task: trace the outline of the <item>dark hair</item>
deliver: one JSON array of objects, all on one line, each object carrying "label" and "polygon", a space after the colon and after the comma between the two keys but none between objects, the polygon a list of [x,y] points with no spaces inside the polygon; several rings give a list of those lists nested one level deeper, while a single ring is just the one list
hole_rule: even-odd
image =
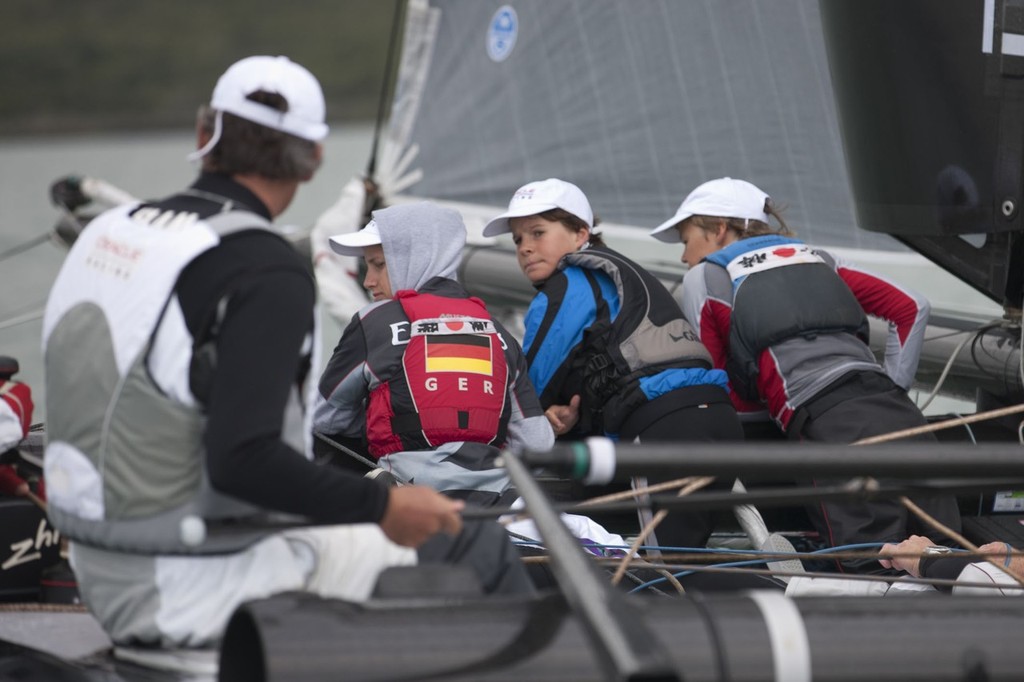
[{"label": "dark hair", "polygon": [[725,222],[727,228],[737,233],[737,238],[742,239],[770,234],[777,234],[785,236],[794,236],[795,232],[783,220],[781,213],[786,207],[776,207],[770,198],[766,198],[763,211],[780,223],[778,229],[774,229],[768,224],[761,220],[697,215],[692,216],[683,221],[683,224],[692,223],[704,230],[710,232],[714,231],[719,222]]},{"label": "dark hair", "polygon": [[[585,229],[589,232],[588,245],[595,247],[605,247],[606,245],[601,235],[594,234],[585,221],[573,214],[561,208],[556,208],[537,214],[543,219],[555,222],[560,222],[573,232],[579,232]],[[600,219],[595,214],[594,219],[594,228],[601,223]]]},{"label": "dark hair", "polygon": [[[317,151],[317,143],[260,125],[223,111],[221,137],[212,150],[203,157],[203,171],[231,174],[257,174],[270,179],[285,180],[308,180],[320,165],[320,156]],[[258,91],[249,95],[248,99],[280,111],[288,111],[287,101],[280,94]],[[203,104],[197,115],[198,125],[207,133],[213,135],[216,111]]]}]

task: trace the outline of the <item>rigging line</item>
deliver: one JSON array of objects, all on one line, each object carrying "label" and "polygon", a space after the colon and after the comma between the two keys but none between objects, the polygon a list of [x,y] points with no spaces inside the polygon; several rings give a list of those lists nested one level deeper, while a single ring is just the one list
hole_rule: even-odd
[{"label": "rigging line", "polygon": [[971,359],[977,369],[983,374],[1003,382],[1004,387],[1008,389],[1007,379],[1005,375],[1006,363],[1004,359],[1004,372],[1000,374],[985,368],[978,356],[978,350],[992,362],[999,362],[999,358],[994,353],[990,351],[983,345],[986,334],[994,329],[1001,327],[1002,325],[987,328],[983,330],[973,338],[970,347]]},{"label": "rigging line", "polygon": [[13,307],[4,313],[7,320],[25,314],[29,312],[38,310],[44,306],[47,300],[47,295],[40,297],[32,297],[31,301],[27,296],[22,298],[19,305]]},{"label": "rigging line", "polygon": [[[968,424],[963,424],[964,428],[968,435],[973,445],[978,445],[978,441],[970,425]],[[964,418],[964,415],[955,412],[951,414],[956,418]]]},{"label": "rigging line", "polygon": [[[749,575],[761,575],[775,577],[800,577],[867,582],[906,583],[934,586],[967,587],[999,590],[1008,589],[1007,585],[994,584],[990,582],[959,581],[952,579],[928,578],[915,578],[909,575],[901,576],[889,576],[865,574],[839,574],[832,572],[823,572],[807,571],[803,572],[789,571],[780,571],[749,567],[723,566],[691,566],[687,570],[674,574],[679,578],[681,573],[711,573]],[[630,594],[662,583],[665,579],[655,579],[631,589]]]},{"label": "rigging line", "polygon": [[993,328],[1003,326],[1002,320],[997,320],[992,322],[986,323],[973,328],[964,329],[960,329],[924,338],[925,343],[944,339],[963,334],[978,334]]},{"label": "rigging line", "polygon": [[[656,528],[667,515],[669,510],[662,509],[658,511],[648,524],[643,528],[621,561],[612,578],[611,585],[618,585],[633,560],[633,555],[637,553],[637,549],[643,542]],[[683,497],[694,491],[704,487],[714,482],[715,478],[706,476],[697,478],[677,492],[677,497]]]},{"label": "rigging line", "polygon": [[[720,563],[724,560],[734,561],[752,559],[787,559],[792,558],[812,560],[820,559],[827,554],[828,558],[851,559],[876,558],[878,549],[887,543],[861,543],[825,548],[808,552],[788,551],[771,551],[751,549],[701,548],[696,547],[688,548],[665,546],[641,545],[639,549],[657,549],[663,552],[657,564],[676,565],[690,563],[707,562]],[[964,550],[953,550],[961,556],[995,557],[1004,558],[1005,550],[1001,549],[997,552],[975,553]],[[599,563],[618,564],[619,556],[594,556]],[[628,546],[596,543],[592,546],[608,550],[626,550]],[[538,543],[528,538],[521,541],[512,540],[515,545],[534,545]],[[901,557],[920,557],[921,553],[897,553],[888,556]],[[644,567],[653,560],[639,558],[633,566]],[[874,552],[856,551],[857,548],[872,548]]]},{"label": "rigging line", "polygon": [[654,493],[663,492],[669,490],[677,490],[690,484],[695,481],[697,477],[690,476],[674,480],[620,492],[589,498],[578,503],[577,507],[585,507],[604,503],[624,500]]},{"label": "rigging line", "polygon": [[0,322],[0,330],[6,329],[15,326],[41,318],[44,314],[44,309],[40,308],[40,309],[18,316]]},{"label": "rigging line", "polygon": [[399,40],[398,38],[403,14],[401,10],[402,6],[402,0],[396,0],[385,67],[384,78],[382,84],[371,150],[366,173],[367,178],[372,180],[376,171],[378,145],[385,115],[385,110],[388,95],[391,91],[391,82],[393,77],[394,61],[398,48]]},{"label": "rigging line", "polygon": [[[371,470],[380,468],[379,464],[369,459],[350,449],[320,432],[314,431],[313,433],[314,437],[336,449],[340,452],[349,456],[367,466]],[[390,472],[400,484],[407,485],[408,483],[393,473],[394,472]]]},{"label": "rigging line", "polygon": [[[739,505],[762,505],[774,507],[786,507],[820,501],[859,501],[895,498],[908,495],[951,493],[961,493],[1010,489],[1016,486],[1024,486],[1024,481],[1016,478],[1000,478],[992,479],[919,480],[907,485],[881,485],[872,478],[853,478],[839,485],[824,487],[798,487],[758,488],[749,493],[713,492],[681,498],[677,496],[653,496],[650,504],[659,510],[684,510],[729,509]],[[553,503],[553,507],[560,512],[572,513],[587,512],[624,512],[637,510],[637,504],[628,501],[595,505],[582,509],[575,503]],[[513,514],[520,517],[531,517],[529,508],[494,507],[467,508],[461,513],[464,519],[486,519]]]},{"label": "rigging line", "polygon": [[[827,548],[810,552],[769,552],[747,551],[743,553],[733,552],[700,555],[686,554],[663,556],[661,560],[637,559],[632,567],[656,570],[684,568],[689,571],[733,565],[754,565],[780,559],[820,560],[824,557],[846,560],[877,559],[879,555],[877,551],[831,551],[836,548]],[[1005,572],[1006,549],[990,552],[976,552],[954,549],[951,556],[989,561]],[[905,551],[888,554],[885,558],[923,558],[930,555],[922,552]],[[615,557],[588,555],[592,562],[602,566],[611,566],[619,561]],[[547,563],[549,556],[539,555],[522,558],[526,563]],[[825,577],[839,578],[849,575],[833,572],[822,572]],[[886,543],[861,543],[879,548]],[[778,569],[765,569],[779,573],[786,572]],[[1020,553],[1010,551],[1011,559]],[[802,572],[801,575],[810,575],[812,572]],[[715,563],[698,563],[702,561],[712,561]],[[881,576],[888,580],[894,576]],[[848,545],[852,547],[862,545]]]},{"label": "rigging line", "polygon": [[[832,551],[838,548],[826,548],[809,552],[773,552],[754,550],[726,550],[703,554],[695,553],[663,554],[658,561],[640,558],[634,561],[633,568],[670,569],[723,566],[727,563],[741,565],[764,563],[782,559],[795,559],[813,561],[825,558],[841,560],[879,559],[879,549],[887,543],[862,543],[858,545],[848,545],[843,547],[869,546],[875,548],[871,551],[854,551],[848,550]],[[979,561],[988,561],[996,564],[1002,571],[1006,568],[1007,549],[1001,548],[997,551],[985,552],[953,549],[950,556],[972,559],[972,563]],[[888,554],[883,558],[923,558],[930,555],[917,551],[904,551]],[[590,559],[599,565],[616,565],[620,559],[610,556],[590,555]],[[522,559],[531,563],[545,563],[548,559],[544,556],[533,556]],[[1011,549],[1009,556],[1011,560],[1020,553]],[[840,577],[844,575],[829,571],[829,576]],[[618,546],[606,545],[597,545],[597,547],[612,548]],[[517,547],[525,544],[513,542]]]},{"label": "rigging line", "polygon": [[852,445],[868,445],[882,443],[932,432],[985,420],[994,419],[1013,414],[1024,413],[1024,403],[1012,406],[978,413],[964,417],[938,422],[924,426],[910,428],[861,439],[850,444]]},{"label": "rigging line", "polygon": [[671,584],[680,595],[686,594],[685,589],[674,575],[666,569],[659,568],[655,570],[664,577],[665,580]]},{"label": "rigging line", "polygon": [[52,230],[37,236],[11,248],[4,252],[0,253],[0,261],[2,261],[31,249],[41,244],[51,240],[52,236]]},{"label": "rigging line", "polygon": [[[966,336],[956,347],[952,352],[943,370],[932,391],[923,404],[917,407],[923,412],[931,403],[938,394],[946,379],[956,359],[963,348],[970,340],[973,336]],[[981,332],[975,332],[975,336]]]},{"label": "rigging line", "polygon": [[[944,534],[972,552],[979,553],[980,549],[959,533],[949,528],[934,518],[906,497],[902,497],[898,500],[910,511],[932,528]],[[1024,576],[1007,566],[1001,566],[990,557],[986,557],[987,562],[1016,580],[1024,588]]]}]

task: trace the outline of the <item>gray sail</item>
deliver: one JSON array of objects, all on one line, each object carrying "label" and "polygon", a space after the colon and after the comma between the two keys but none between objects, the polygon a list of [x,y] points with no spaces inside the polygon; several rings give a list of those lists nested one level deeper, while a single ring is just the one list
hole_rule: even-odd
[{"label": "gray sail", "polygon": [[587,193],[598,214],[607,222],[650,228],[672,215],[686,192],[705,180],[726,175],[751,180],[789,208],[784,215],[801,237],[814,244],[872,249],[902,249],[892,238],[856,229],[817,4],[803,0],[775,0],[769,4],[734,0],[641,1],[597,0],[520,0],[508,3],[460,0],[412,0],[408,7],[405,49],[384,147],[391,164],[415,171],[406,181],[408,194],[470,204],[505,206],[514,189],[531,180],[555,176],[572,180]]}]

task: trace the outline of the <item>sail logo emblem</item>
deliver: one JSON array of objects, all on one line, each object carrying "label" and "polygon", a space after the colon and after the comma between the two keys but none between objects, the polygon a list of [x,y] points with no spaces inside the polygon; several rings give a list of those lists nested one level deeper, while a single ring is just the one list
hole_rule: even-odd
[{"label": "sail logo emblem", "polygon": [[517,14],[511,6],[505,5],[498,9],[491,19],[486,38],[487,54],[493,62],[502,62],[511,54],[516,42],[519,26]]}]

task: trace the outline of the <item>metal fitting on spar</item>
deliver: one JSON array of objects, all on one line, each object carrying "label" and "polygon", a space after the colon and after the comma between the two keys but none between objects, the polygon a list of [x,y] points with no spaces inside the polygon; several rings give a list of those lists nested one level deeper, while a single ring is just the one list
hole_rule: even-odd
[{"label": "metal fitting on spar", "polygon": [[604,437],[591,437],[584,440],[556,446],[547,451],[531,451],[523,454],[523,460],[528,466],[541,468],[581,481],[587,485],[601,485],[609,483],[616,477],[616,450],[614,441]]}]

